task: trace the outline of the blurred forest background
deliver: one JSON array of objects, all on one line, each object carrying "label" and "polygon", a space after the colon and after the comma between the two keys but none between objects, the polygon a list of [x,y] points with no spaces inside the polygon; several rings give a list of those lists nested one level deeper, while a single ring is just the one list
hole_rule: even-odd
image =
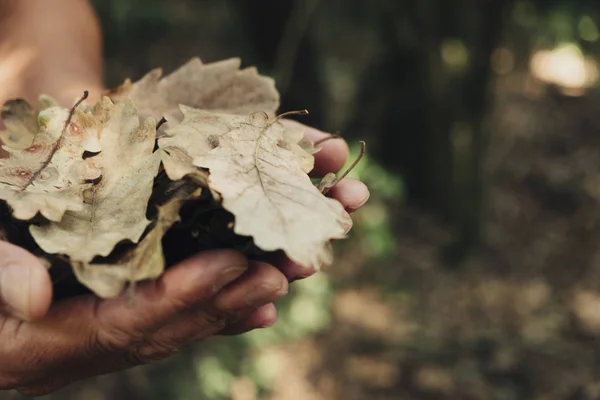
[{"label": "blurred forest background", "polygon": [[[294,285],[290,297],[279,305],[281,317],[275,327],[234,338],[214,338],[161,363],[76,384],[44,399],[254,400],[541,399],[600,400],[600,84],[600,3],[589,0],[289,0],[225,1],[171,0],[96,0],[96,5],[104,27],[107,81],[111,87],[161,65],[167,73],[196,55],[209,62],[236,56],[276,79],[283,101],[281,111],[307,108],[312,113],[302,122],[345,136],[356,154],[358,139],[367,141],[367,156],[352,175],[368,183],[373,197],[355,217],[356,226],[348,240],[337,245],[337,263],[319,275]],[[1,394],[0,399],[22,399],[18,394]]]}]

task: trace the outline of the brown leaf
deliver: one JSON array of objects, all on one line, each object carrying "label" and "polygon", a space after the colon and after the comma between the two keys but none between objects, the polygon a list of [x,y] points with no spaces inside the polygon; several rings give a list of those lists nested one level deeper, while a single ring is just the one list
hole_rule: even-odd
[{"label": "brown leaf", "polygon": [[306,152],[311,155],[318,153],[322,149],[315,147],[315,143],[305,138],[306,134],[305,130],[301,125],[296,125],[286,124],[285,128],[284,137],[285,141],[290,143],[297,144]]},{"label": "brown leaf", "polygon": [[159,207],[157,219],[153,227],[138,245],[134,247],[113,263],[92,264],[88,263],[74,263],[74,270],[78,280],[89,288],[96,294],[103,298],[111,298],[120,295],[127,284],[159,277],[164,272],[165,262],[161,241],[164,235],[172,225],[179,221],[179,213],[182,205],[186,202],[200,197],[201,189],[196,189],[193,193],[186,195],[176,195],[165,204]]},{"label": "brown leaf", "polygon": [[[98,151],[98,141],[96,133],[85,128],[91,124],[92,118],[88,113],[75,109],[71,115],[70,110],[59,107],[53,107],[40,112],[38,120],[40,126],[31,146],[23,150],[7,147],[9,154],[8,159],[0,159],[0,199],[5,200],[13,208],[13,216],[18,219],[27,220],[31,219],[39,212],[50,221],[59,221],[67,210],[78,211],[83,208],[83,191],[90,186],[85,181],[99,177],[98,171],[83,160],[83,154],[87,151]],[[27,116],[28,112],[23,110],[21,115]],[[23,126],[29,124],[24,121]]]},{"label": "brown leaf", "polygon": [[235,216],[235,233],[244,236],[251,236],[258,247],[266,251],[284,250],[291,259],[302,265],[319,267],[323,264],[331,262],[332,255],[329,241],[343,238],[352,222],[340,203],[324,196],[312,183],[308,175],[306,162],[300,154],[304,151],[298,145],[285,141],[285,129],[277,118],[271,119],[264,113],[257,113],[246,116],[219,114],[182,107],[184,119],[181,124],[167,131],[168,136],[159,140],[159,147],[175,147],[185,151],[195,166],[209,170],[209,187],[221,194],[223,207]]},{"label": "brown leaf", "polygon": [[287,148],[292,151],[302,160],[303,170],[308,174],[314,167],[315,161],[313,155],[319,152],[320,149],[316,148],[313,142],[305,138],[305,133],[302,127],[286,125],[283,135],[283,141],[279,145]]},{"label": "brown leaf", "polygon": [[160,153],[154,151],[156,132],[155,127],[156,123],[151,117],[140,124],[137,111],[129,100],[115,105],[106,97],[92,109],[95,124],[87,128],[98,132],[101,151],[98,155],[87,159],[88,164],[101,171],[102,179],[84,192],[85,203],[81,210],[67,212],[60,221],[41,226],[32,226],[30,230],[35,240],[45,252],[52,254],[63,254],[69,256],[71,260],[84,263],[90,262],[97,256],[108,256],[119,242],[126,240],[137,243],[150,222],[145,216],[155,177],[158,172],[160,161]]},{"label": "brown leaf", "polygon": [[168,122],[164,128],[173,127],[183,119],[178,105],[233,114],[247,114],[260,111],[273,115],[279,106],[279,96],[273,79],[259,75],[254,66],[240,70],[241,61],[237,58],[207,64],[203,64],[199,58],[194,58],[168,76],[162,77],[162,69],[155,69],[133,84],[128,80],[120,87],[109,93],[110,97],[116,100],[131,99],[138,108],[141,116],[151,116],[158,120],[164,116]]},{"label": "brown leaf", "polygon": [[39,131],[38,124],[38,114],[44,110],[58,105],[53,99],[43,94],[39,99],[37,110],[32,107],[26,100],[20,99],[9,100],[2,107],[0,114],[5,129],[0,131],[0,139],[3,143],[5,148],[24,150],[32,145],[35,137]]},{"label": "brown leaf", "polygon": [[193,176],[200,181],[205,183],[207,186],[208,173],[194,166],[191,158],[184,149],[173,146],[166,146],[161,149],[163,152],[162,160],[165,170],[170,180],[177,181],[182,179],[186,176]]},{"label": "brown leaf", "polygon": [[[207,153],[218,145],[218,137],[228,132],[231,128],[230,124],[232,119],[242,122],[247,120],[247,116],[234,116],[205,112],[206,119],[189,120],[185,118],[186,126],[181,129],[177,127],[167,131],[167,134],[158,140],[159,147],[163,152],[163,164],[166,172],[170,179],[175,181],[181,179],[187,175],[192,175],[196,174],[204,176],[204,181],[206,181],[208,174],[200,170],[193,162],[194,159]],[[193,113],[195,109],[185,106],[181,106],[181,113],[186,116],[188,112]],[[198,135],[190,134],[190,127],[194,130],[203,133]]]}]

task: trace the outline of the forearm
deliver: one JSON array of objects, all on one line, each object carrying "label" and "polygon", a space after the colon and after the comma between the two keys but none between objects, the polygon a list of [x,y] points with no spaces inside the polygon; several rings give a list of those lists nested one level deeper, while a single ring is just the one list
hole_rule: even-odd
[{"label": "forearm", "polygon": [[85,89],[92,91],[92,96],[97,97],[102,86],[102,50],[101,35],[99,23],[88,0],[0,0],[0,103],[12,97],[24,97],[34,103],[40,93],[46,93],[56,98],[59,102],[69,105]]}]

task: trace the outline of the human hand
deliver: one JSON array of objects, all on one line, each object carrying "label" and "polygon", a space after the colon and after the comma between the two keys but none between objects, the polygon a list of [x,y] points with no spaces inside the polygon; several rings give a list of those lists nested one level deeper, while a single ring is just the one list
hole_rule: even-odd
[{"label": "human hand", "polygon": [[[174,354],[182,348],[216,334],[237,334],[272,325],[278,319],[274,303],[288,292],[288,282],[310,276],[316,270],[297,265],[284,257],[273,261],[275,265],[262,262],[250,262],[240,254],[230,250],[221,250],[205,252],[170,269],[159,280],[141,283],[134,293],[135,305],[129,308],[124,297],[104,301],[90,294],[57,302],[51,307],[52,285],[47,271],[34,256],[19,248],[0,241],[0,307],[4,312],[0,317],[0,389],[17,389],[28,396],[48,393],[77,380],[159,360]],[[344,141],[329,141],[316,158],[315,177],[340,169],[349,154]],[[357,209],[368,199],[368,191],[362,183],[348,179],[343,181],[331,191],[331,195],[343,204],[348,213]],[[307,128],[310,140],[322,138],[325,134]]]},{"label": "human hand", "polygon": [[[239,254],[228,250],[205,252],[170,269],[157,281],[140,283],[134,296],[136,303],[133,308],[127,308],[124,298],[102,300],[90,295],[68,299],[51,304],[52,286],[48,272],[34,256],[19,248],[0,241],[0,389],[16,388],[31,395],[51,392],[73,381],[164,358],[185,346],[216,334],[236,334],[272,325],[278,317],[273,303],[287,292],[287,282],[312,275],[316,270],[297,265],[283,257],[266,262],[249,262]],[[0,41],[8,46],[0,47],[0,103],[9,98],[23,97],[33,103],[40,92],[50,94],[63,104],[69,104],[85,90],[90,92],[90,101],[99,98],[102,92],[99,31],[84,3],[78,0],[58,0],[52,3],[25,0],[13,3],[27,11],[16,26],[26,27],[22,34],[8,28],[0,33]],[[348,155],[347,144],[336,140],[324,143],[322,151],[316,155],[315,177],[341,169]],[[340,201],[349,213],[354,211],[368,199],[368,191],[362,183],[346,179],[328,193]],[[325,134],[307,127],[307,137],[313,141],[322,138]],[[70,20],[72,24],[53,24],[52,13]],[[28,21],[38,15],[46,15],[42,21]],[[1,40],[4,31],[12,33],[7,40]],[[31,44],[31,39],[45,42]],[[45,8],[33,12],[33,7]]]},{"label": "human hand", "polygon": [[143,282],[135,289],[133,306],[128,306],[125,295],[117,299],[103,300],[91,294],[57,302],[50,307],[51,287],[48,275],[30,254],[9,244],[0,243],[0,283],[2,303],[9,312],[24,317],[27,321],[4,314],[0,318],[0,389],[17,389],[27,395],[39,395],[51,392],[74,381],[160,360],[177,352],[183,347],[221,332],[241,332],[270,325],[276,320],[276,310],[272,303],[287,294],[288,282],[284,275],[272,265],[260,262],[249,262],[242,254],[229,250],[207,251],[170,269],[159,280]]}]

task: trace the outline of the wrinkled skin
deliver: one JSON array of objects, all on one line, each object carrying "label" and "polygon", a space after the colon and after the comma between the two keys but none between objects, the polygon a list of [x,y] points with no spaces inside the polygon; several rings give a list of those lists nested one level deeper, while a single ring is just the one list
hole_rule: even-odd
[{"label": "wrinkled skin", "polygon": [[[52,303],[52,286],[48,272],[35,257],[24,250],[0,241],[0,389],[17,389],[28,396],[49,393],[77,380],[157,361],[177,353],[182,348],[217,334],[232,335],[270,326],[276,322],[277,312],[274,303],[287,293],[289,282],[311,276],[316,271],[295,264],[283,257],[265,262],[248,261],[243,255],[231,250],[219,250],[204,252],[169,269],[160,279],[137,285],[134,306],[128,306],[124,297],[108,300],[86,295]],[[15,2],[0,2],[0,104],[9,98],[22,97],[34,103],[39,93],[48,93],[68,107],[86,89],[94,101],[102,94],[100,29],[89,5],[83,0],[55,0],[51,2],[20,0]],[[317,154],[314,177],[341,169],[348,156],[348,145],[340,139],[324,142],[322,151]],[[352,213],[368,200],[369,193],[364,184],[347,178],[328,193]],[[317,140],[328,134],[308,128],[308,139]]]}]

